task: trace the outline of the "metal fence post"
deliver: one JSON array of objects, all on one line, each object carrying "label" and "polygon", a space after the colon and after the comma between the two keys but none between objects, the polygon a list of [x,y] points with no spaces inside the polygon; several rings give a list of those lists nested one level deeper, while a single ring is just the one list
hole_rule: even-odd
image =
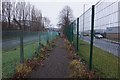
[{"label": "metal fence post", "polygon": [[23,31],[21,27],[20,41],[20,63],[24,63],[24,57],[23,44]]},{"label": "metal fence post", "polygon": [[96,6],[92,5],[92,10],[91,23],[91,37],[90,50],[90,59],[89,68],[91,71],[92,67],[92,59],[93,49],[93,45],[94,33],[94,10],[95,12],[94,7]]},{"label": "metal fence post", "polygon": [[[118,3],[118,42],[120,39],[120,34],[119,36],[120,30],[120,0]],[[120,69],[120,57],[118,57],[118,69]],[[120,56],[119,51],[120,53],[120,45],[119,43],[118,50],[118,56]],[[118,75],[119,77],[118,78],[120,79],[120,71],[118,71]]]},{"label": "metal fence post", "polygon": [[41,35],[40,31],[38,32],[39,36],[38,34],[39,38],[39,47],[41,42],[41,40],[40,42],[41,38],[40,39]]},{"label": "metal fence post", "polygon": [[79,46],[78,48],[79,42],[79,18],[77,18],[77,51],[79,50]]},{"label": "metal fence post", "polygon": [[73,23],[71,24],[72,26],[72,43],[73,41],[74,36],[73,31]]},{"label": "metal fence post", "polygon": [[14,18],[12,19],[19,25],[20,29],[20,34],[21,32],[20,37],[20,63],[24,63],[24,57],[23,44],[23,32],[21,24]]},{"label": "metal fence post", "polygon": [[70,43],[71,41],[71,35],[72,37],[71,33],[72,31],[71,27],[71,23],[69,26],[70,29],[69,33]]},{"label": "metal fence post", "polygon": [[24,21],[23,28],[21,25],[20,31],[21,29],[20,40],[20,63],[24,63],[24,56],[23,43],[23,30],[25,26],[24,15],[24,9],[23,11],[23,23]]}]

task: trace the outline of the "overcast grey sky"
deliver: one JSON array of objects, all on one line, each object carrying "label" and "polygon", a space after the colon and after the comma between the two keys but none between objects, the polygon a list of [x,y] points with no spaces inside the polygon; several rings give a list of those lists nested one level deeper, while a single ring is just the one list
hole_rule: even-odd
[{"label": "overcast grey sky", "polygon": [[56,28],[56,25],[58,21],[58,17],[59,13],[64,7],[65,6],[67,5],[70,6],[73,11],[73,14],[75,18],[76,18],[82,14],[83,12],[83,5],[86,4],[86,10],[93,4],[94,4],[98,1],[100,0],[91,0],[91,2],[88,0],[84,1],[84,0],[79,1],[75,0],[68,0],[70,1],[64,0],[59,0],[57,1],[53,0],[49,1],[51,0],[47,1],[47,0],[44,1],[35,0],[30,3],[36,6],[36,8],[37,8],[41,10],[42,14],[42,15],[47,17],[51,20],[51,24],[53,24]]},{"label": "overcast grey sky", "polygon": [[[83,12],[83,6],[85,3],[85,10],[86,10],[91,7],[91,5],[96,3],[101,0],[12,0],[13,1],[24,1],[31,2],[31,4],[35,5],[35,7],[41,10],[43,16],[48,17],[51,21],[51,25],[52,23],[55,27],[58,21],[58,17],[59,13],[64,7],[65,6],[67,5],[70,6],[73,11],[73,14],[75,18],[76,18],[82,14]],[[103,1],[110,2],[115,0],[102,0]]]},{"label": "overcast grey sky", "polygon": [[[85,3],[85,10],[86,10],[91,7],[91,5],[96,3],[101,0],[27,0],[25,1],[30,1],[31,3],[32,4],[36,6],[36,8],[40,9],[43,15],[44,16],[48,17],[51,21],[51,25],[52,23],[55,27],[58,21],[58,17],[59,13],[63,8],[63,7],[67,5],[70,6],[73,11],[73,14],[75,18],[76,18],[82,14],[83,12],[83,6]],[[108,1],[109,2],[114,0],[103,0],[107,2]]]}]

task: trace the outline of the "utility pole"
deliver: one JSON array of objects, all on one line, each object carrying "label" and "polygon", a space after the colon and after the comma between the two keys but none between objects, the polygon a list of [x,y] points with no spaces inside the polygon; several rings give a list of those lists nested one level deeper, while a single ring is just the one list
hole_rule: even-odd
[{"label": "utility pole", "polygon": [[84,38],[84,21],[85,9],[85,5],[84,3],[83,10],[83,40]]}]

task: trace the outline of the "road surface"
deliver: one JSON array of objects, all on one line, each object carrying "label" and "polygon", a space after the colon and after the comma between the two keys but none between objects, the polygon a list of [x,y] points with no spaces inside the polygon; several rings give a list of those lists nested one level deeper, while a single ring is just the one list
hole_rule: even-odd
[{"label": "road surface", "polygon": [[[18,38],[16,38],[14,39],[2,40],[2,50],[9,50],[16,47],[16,46],[20,45],[20,39]],[[39,37],[37,36],[27,36],[29,37],[25,37],[24,36],[23,41],[24,44],[30,42],[34,42],[39,40]]]},{"label": "road surface", "polygon": [[[17,37],[13,39],[6,39],[2,40],[2,43],[0,41],[0,44],[2,44],[2,48],[3,52],[4,51],[10,50],[15,48],[15,47],[20,45],[20,38]],[[25,35],[23,38],[23,43],[26,44],[26,43],[39,41],[39,38],[42,40],[47,40],[48,36],[52,35],[52,33],[50,33],[50,35],[42,33],[44,34],[40,35],[37,34],[33,35]],[[39,37],[39,36],[40,36],[41,37]]]},{"label": "road surface", "polygon": [[[104,39],[98,39],[94,38],[94,46],[95,46],[99,48],[103,49],[103,50],[113,54],[113,55],[118,56],[118,54],[120,50],[119,51],[120,47],[119,48],[120,44],[116,43],[113,43]],[[84,41],[88,42],[89,44],[91,39],[89,38],[91,37],[86,36],[85,38],[84,36]],[[81,39],[83,39],[82,37]]]}]

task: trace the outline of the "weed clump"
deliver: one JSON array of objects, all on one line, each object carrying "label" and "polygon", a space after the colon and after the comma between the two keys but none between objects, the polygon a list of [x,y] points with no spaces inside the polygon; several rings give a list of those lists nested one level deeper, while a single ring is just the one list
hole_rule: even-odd
[{"label": "weed clump", "polygon": [[69,66],[70,70],[70,77],[79,78],[80,77],[81,78],[82,77],[83,78],[87,76],[86,72],[85,67],[79,60],[75,60],[71,61],[71,62]]}]

